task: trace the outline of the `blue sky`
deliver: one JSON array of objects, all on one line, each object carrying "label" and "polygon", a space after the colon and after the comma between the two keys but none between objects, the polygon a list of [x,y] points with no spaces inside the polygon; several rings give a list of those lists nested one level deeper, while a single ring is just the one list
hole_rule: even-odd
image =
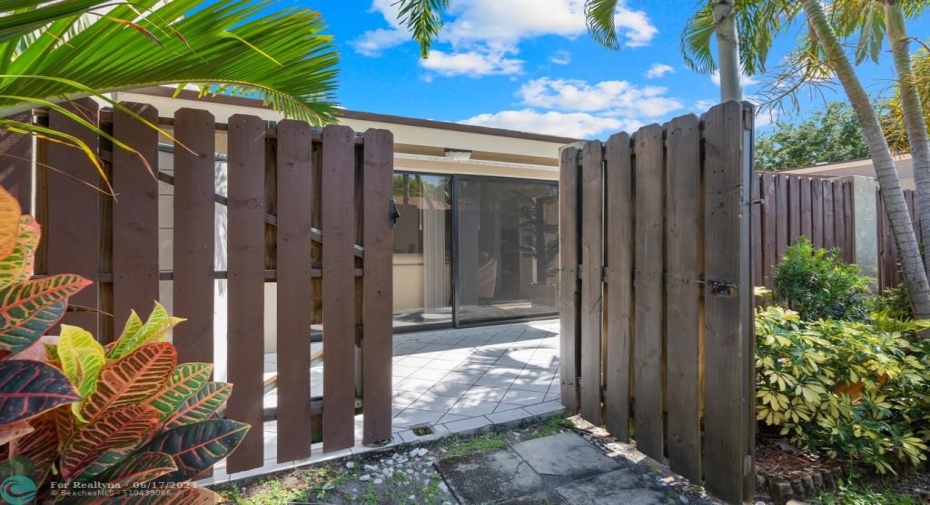
[{"label": "blue sky", "polygon": [[[583,0],[454,0],[445,28],[428,60],[419,59],[419,47],[397,23],[394,0],[289,0],[320,11],[336,41],[341,56],[338,101],[348,109],[506,128],[582,138],[605,137],[617,130],[632,130],[644,124],[664,121],[684,113],[705,111],[719,96],[719,88],[710,76],[695,74],[685,66],[679,52],[679,35],[696,2],[692,0],[621,0],[617,15],[623,49],[615,52],[604,49],[587,36],[583,19]],[[871,93],[885,91],[893,75],[890,57],[884,56],[880,64],[865,63],[860,71]],[[769,62],[774,66],[787,53],[798,34],[792,31],[779,40]],[[930,20],[919,19],[909,25],[910,34],[926,37]],[[750,98],[762,88],[764,77],[747,80],[746,96]],[[819,100],[803,100],[802,113],[818,106]],[[758,124],[771,122],[767,114]]]}]

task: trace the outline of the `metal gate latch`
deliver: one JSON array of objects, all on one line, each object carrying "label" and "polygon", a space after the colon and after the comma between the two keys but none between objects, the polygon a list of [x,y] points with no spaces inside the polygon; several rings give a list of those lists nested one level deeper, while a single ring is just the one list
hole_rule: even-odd
[{"label": "metal gate latch", "polygon": [[401,216],[401,215],[398,209],[397,204],[395,199],[391,199],[389,205],[390,226],[392,229],[396,227],[397,222]]}]

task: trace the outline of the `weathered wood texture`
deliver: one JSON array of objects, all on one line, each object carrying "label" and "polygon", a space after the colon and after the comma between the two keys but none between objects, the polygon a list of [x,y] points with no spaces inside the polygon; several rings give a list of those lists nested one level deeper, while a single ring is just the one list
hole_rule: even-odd
[{"label": "weathered wood texture", "polygon": [[[667,458],[672,468],[734,504],[752,496],[752,437],[754,363],[751,357],[752,323],[751,247],[768,243],[775,246],[776,235],[751,234],[751,220],[774,227],[775,218],[749,212],[752,200],[779,194],[776,180],[751,175],[751,106],[730,102],[713,109],[701,120],[691,114],[664,124],[644,127],[633,135],[615,134],[603,145],[595,141],[563,150],[560,182],[562,278],[561,312],[563,404],[596,424],[603,421],[610,433],[622,439],[635,438],[638,449],[658,460]],[[569,381],[580,376],[580,401],[574,402],[575,385]],[[755,271],[760,277],[765,270],[760,262]]]},{"label": "weathered wood texture", "polygon": [[[274,459],[282,463],[310,457],[312,441],[322,441],[324,452],[387,441],[392,437],[391,365],[392,361],[392,271],[393,237],[389,212],[392,193],[393,143],[391,132],[373,129],[360,136],[345,126],[331,126],[321,130],[299,121],[266,122],[255,116],[234,115],[223,125],[205,110],[179,109],[173,118],[160,118],[152,104],[122,104],[149,122],[168,126],[175,146],[159,148],[159,132],[125,111],[99,110],[93,101],[79,101],[68,106],[138,153],[118,149],[60,112],[43,112],[23,119],[47,122],[48,127],[79,137],[98,155],[99,167],[74,148],[42,140],[33,145],[11,135],[0,136],[0,181],[25,203],[35,196],[35,213],[43,226],[44,244],[35,258],[39,274],[74,272],[96,282],[71,301],[86,310],[69,312],[63,322],[83,326],[104,340],[118,333],[132,309],[145,318],[159,298],[171,301],[173,315],[187,319],[170,332],[181,362],[214,362],[216,348],[226,348],[226,380],[236,386],[224,411],[229,418],[251,424],[253,428],[227,462],[227,473],[253,470]],[[325,345],[323,398],[311,398],[310,369],[311,324],[322,324]],[[267,406],[265,373],[266,327],[277,334],[277,406]],[[263,423],[277,420],[277,456],[265,453]],[[366,414],[361,440],[356,440],[354,419],[360,413]],[[28,171],[33,157],[40,163],[35,176]],[[226,312],[226,324],[215,324],[216,313]],[[108,180],[119,200],[106,195]],[[227,305],[215,304],[217,292]],[[273,308],[277,319],[265,316]]]}]

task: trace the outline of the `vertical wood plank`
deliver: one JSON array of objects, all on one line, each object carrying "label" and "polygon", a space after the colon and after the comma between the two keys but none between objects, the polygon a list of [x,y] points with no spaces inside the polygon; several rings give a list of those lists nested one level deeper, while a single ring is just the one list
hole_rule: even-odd
[{"label": "vertical wood plank", "polygon": [[562,405],[572,413],[577,413],[579,406],[578,375],[580,363],[580,315],[578,311],[580,296],[578,270],[580,241],[579,236],[580,229],[579,180],[578,158],[581,150],[571,145],[561,151],[559,193],[559,245],[560,267],[559,307],[560,319],[560,389]]},{"label": "vertical wood plank", "polygon": [[[0,132],[0,185],[15,197],[19,203],[24,214],[33,213],[32,204],[33,187],[32,178],[33,144],[33,137],[17,133],[5,129]],[[30,112],[13,115],[9,119],[26,123],[32,123],[34,115]]]},{"label": "vertical wood plank", "polygon": [[772,288],[771,279],[773,266],[778,262],[777,234],[778,224],[776,187],[777,183],[777,176],[773,174],[764,174],[763,179],[763,210],[764,214],[763,225],[764,234],[763,239],[763,248],[761,252],[763,256],[763,282],[766,287]]},{"label": "vertical wood plank", "polygon": [[[98,274],[100,265],[101,227],[100,198],[111,198],[94,189],[104,187],[94,163],[79,149],[56,142],[50,142],[48,148],[48,165],[57,170],[48,176],[48,222],[42,224],[43,241],[47,243],[47,267],[50,274],[68,273],[80,275],[95,282],[68,300],[71,307],[81,306],[93,309],[99,309],[99,291]],[[100,140],[95,133],[60,112],[52,110],[49,114],[49,128],[73,136],[83,141],[96,155]],[[78,326],[89,331],[95,336],[99,336],[98,317],[97,313],[66,313],[60,323]],[[96,126],[99,121],[99,107],[93,100],[83,99],[62,106]],[[57,326],[49,332],[57,335]]]},{"label": "vertical wood plank", "polygon": [[749,224],[746,220],[749,190],[746,186],[750,174],[744,174],[742,104],[730,102],[713,107],[705,116],[705,242],[705,423],[705,482],[708,490],[728,502],[737,504],[743,500],[743,478],[746,474],[747,432],[752,421],[747,418],[750,409],[745,380],[750,369],[747,342],[752,330],[744,315],[751,312],[751,292],[749,266]]},{"label": "vertical wood plank", "polygon": [[663,306],[663,282],[664,232],[663,225],[665,180],[662,129],[657,125],[650,125],[640,129],[634,136],[635,166],[635,257],[636,273],[634,281],[635,298],[634,315],[635,332],[634,363],[636,442],[639,450],[657,460],[662,460],[664,451],[663,409],[664,401],[662,386],[664,373],[663,368],[664,313]]},{"label": "vertical wood plank", "polygon": [[[701,204],[700,127],[698,119],[693,114],[674,119],[665,127],[667,134],[666,240],[667,270],[666,293],[667,349],[668,357],[666,383],[668,402],[667,407],[668,429],[668,456],[671,469],[695,483],[702,480],[701,456],[700,407],[699,276],[699,252],[703,245],[700,238],[703,225]],[[761,204],[753,207],[754,217],[759,223],[754,232],[761,243]],[[753,177],[757,193],[761,184],[760,177]],[[761,278],[761,257],[757,262]]]},{"label": "vertical wood plank", "polygon": [[833,185],[834,221],[834,232],[835,246],[841,248],[841,254],[844,258],[849,248],[849,244],[847,243],[846,224],[845,218],[846,214],[844,209],[846,197],[844,190],[844,183],[840,181],[835,181]]},{"label": "vertical wood plank", "polygon": [[363,184],[364,219],[363,232],[364,262],[364,313],[363,360],[363,406],[364,410],[363,443],[368,444],[391,440],[392,401],[392,362],[393,238],[390,219],[390,204],[393,194],[393,137],[390,131],[369,129],[365,132]]},{"label": "vertical wood plank", "polygon": [[801,210],[800,217],[800,233],[812,241],[812,198],[811,179],[807,177],[799,177],[800,193],[800,206]]},{"label": "vertical wood plank", "polygon": [[823,216],[823,188],[821,179],[811,179],[811,216],[812,220],[811,231],[811,239],[814,246],[820,248],[824,247]]},{"label": "vertical wood plank", "polygon": [[173,342],[178,351],[179,362],[214,362],[214,256],[215,240],[214,227],[215,202],[215,119],[208,111],[182,108],[174,116],[175,138],[194,153],[176,144],[174,150],[174,262],[173,303],[175,316],[185,318],[185,322],[173,330]]},{"label": "vertical wood plank", "polygon": [[853,224],[853,212],[852,208],[853,202],[853,192],[852,183],[848,181],[843,181],[844,207],[845,238],[847,246],[844,250],[844,257],[846,261],[850,263],[854,262],[855,250]]},{"label": "vertical wood plank", "polygon": [[582,212],[581,257],[581,346],[580,393],[581,415],[590,422],[596,425],[602,424],[601,405],[602,314],[603,246],[603,152],[601,142],[592,141],[585,144],[582,157],[582,189],[581,208]]},{"label": "vertical wood plank", "polygon": [[632,311],[633,231],[633,188],[630,141],[630,136],[625,133],[618,133],[610,137],[606,145],[605,189],[606,193],[606,256],[606,329],[605,410],[607,432],[623,441],[629,441],[630,429],[630,394],[632,327]]},{"label": "vertical wood plank", "polygon": [[833,182],[827,178],[822,181],[823,211],[823,234],[824,248],[831,249],[836,246],[835,237],[835,230],[836,226],[834,216],[833,189]]},{"label": "vertical wood plank", "polygon": [[229,118],[228,126],[229,143],[228,168],[228,317],[227,344],[229,381],[235,385],[235,390],[229,399],[227,411],[230,418],[253,426],[234,453],[228,458],[227,472],[231,473],[261,467],[264,462],[264,431],[256,428],[263,427],[264,311],[264,252],[265,168],[264,121],[258,117],[237,114]]},{"label": "vertical wood plank", "polygon": [[751,196],[752,200],[751,213],[751,232],[753,248],[752,249],[752,280],[753,286],[762,286],[764,281],[763,266],[763,249],[762,245],[763,223],[763,203],[761,198],[762,192],[762,178],[761,174],[753,173],[752,180]]},{"label": "vertical wood plank", "polygon": [[777,210],[776,229],[776,263],[784,258],[788,244],[789,244],[788,235],[789,207],[788,176],[783,175],[778,175],[776,178],[776,206]]},{"label": "vertical wood plank", "polygon": [[311,248],[312,176],[311,129],[308,123],[286,120],[277,124],[277,202],[278,206],[276,239],[277,293],[277,370],[278,374],[277,409],[278,436],[277,461],[281,463],[309,457],[311,452],[310,379],[310,337],[311,313],[309,309],[312,297],[310,252]]},{"label": "vertical wood plank", "polygon": [[354,446],[355,358],[355,322],[356,312],[354,266],[355,218],[354,200],[355,180],[355,154],[353,129],[345,126],[329,125],[323,130],[322,177],[322,215],[323,237],[322,258],[323,272],[322,287],[324,304],[323,309],[323,333],[326,363],[324,372],[323,449],[325,453]]},{"label": "vertical wood plank", "polygon": [[788,216],[788,246],[792,245],[796,243],[798,238],[801,234],[801,194],[800,177],[796,176],[789,176],[788,181],[789,211]]},{"label": "vertical wood plank", "polygon": [[[137,156],[123,149],[115,148],[113,154],[113,186],[120,199],[113,203],[113,290],[115,326],[118,332],[134,309],[144,318],[153,307],[159,295],[158,186],[157,180],[149,170],[158,170],[158,131],[118,109],[113,112],[113,135],[137,151],[149,165],[148,169]],[[123,103],[122,105],[153,124],[158,121],[158,112],[152,105],[146,104]]]}]

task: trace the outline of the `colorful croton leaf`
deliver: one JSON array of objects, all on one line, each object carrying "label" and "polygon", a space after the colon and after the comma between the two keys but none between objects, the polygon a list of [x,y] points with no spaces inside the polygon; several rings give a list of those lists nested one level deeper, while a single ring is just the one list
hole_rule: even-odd
[{"label": "colorful croton leaf", "polygon": [[166,453],[173,458],[177,470],[158,479],[159,482],[176,482],[188,480],[227,456],[236,448],[251,427],[247,424],[225,419],[214,419],[171,429],[155,437],[143,450],[150,452]]},{"label": "colorful croton leaf", "polygon": [[205,386],[183,402],[164,422],[164,429],[170,429],[207,420],[223,406],[232,392],[233,385],[228,383],[208,382]]},{"label": "colorful croton leaf", "polygon": [[0,350],[5,350],[15,354],[33,344],[61,318],[67,305],[67,299],[91,283],[78,275],[63,274],[12,284],[0,290]]},{"label": "colorful croton leaf", "polygon": [[[96,391],[98,377],[106,362],[103,348],[89,332],[80,328],[63,324],[57,347],[57,354],[60,361],[62,370],[72,383],[76,385],[78,391],[82,398],[87,398]],[[76,415],[80,415],[81,403],[76,403],[71,405]]]},{"label": "colorful croton leaf", "polygon": [[10,254],[0,260],[0,288],[8,286],[14,283],[23,282],[32,276],[34,271],[34,255],[40,239],[40,228],[38,224],[31,216],[25,215],[20,218],[18,241]]},{"label": "colorful croton leaf", "polygon": [[121,358],[139,347],[147,344],[167,341],[167,333],[184,319],[169,316],[165,308],[160,304],[156,302],[155,307],[144,325],[140,325],[141,321],[133,310],[122,334],[114,346],[107,351],[107,359],[116,360]]},{"label": "colorful croton leaf", "polygon": [[144,452],[128,456],[120,462],[100,474],[93,476],[93,481],[107,484],[109,488],[116,490],[125,489],[132,489],[134,485],[152,481],[177,469],[171,456],[163,453],[151,452]]},{"label": "colorful croton leaf", "polygon": [[0,425],[9,425],[32,418],[60,405],[80,401],[81,397],[67,378],[60,370],[46,363],[28,360],[0,360]]},{"label": "colorful croton leaf", "polygon": [[5,189],[0,186],[0,258],[10,255],[13,251],[17,244],[19,233],[19,221],[22,214],[22,210],[18,200],[14,197]]},{"label": "colorful croton leaf", "polygon": [[86,471],[88,476],[95,475],[118,463],[132,453],[134,449],[147,440],[158,424],[158,413],[154,408],[147,406],[128,405],[108,410],[92,422],[77,428],[62,450],[60,464],[61,477],[70,480]]},{"label": "colorful croton leaf", "polygon": [[202,390],[207,383],[213,369],[212,364],[202,363],[185,363],[177,366],[171,376],[165,388],[149,399],[146,403],[157,409],[160,415],[160,419],[164,421],[170,416],[174,415],[187,400]]},{"label": "colorful croton leaf", "polygon": [[70,413],[65,406],[32,419],[30,423],[34,429],[31,433],[17,441],[19,455],[29,459],[34,465],[34,479],[37,485],[43,483],[51,471],[53,464],[58,459],[59,438],[56,423],[56,413],[60,411],[70,417]]},{"label": "colorful croton leaf", "polygon": [[95,392],[86,399],[81,412],[83,419],[89,422],[96,419],[109,409],[124,405],[140,404],[163,389],[169,380],[177,362],[177,353],[172,344],[166,342],[144,345],[133,351],[123,358],[105,365],[101,371]]}]

